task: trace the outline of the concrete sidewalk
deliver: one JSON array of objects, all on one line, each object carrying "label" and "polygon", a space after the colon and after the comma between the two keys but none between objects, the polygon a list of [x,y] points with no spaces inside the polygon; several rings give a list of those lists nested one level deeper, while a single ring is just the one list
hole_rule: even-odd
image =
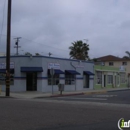
[{"label": "concrete sidewalk", "polygon": [[[61,92],[56,92],[52,94],[53,93],[44,93],[35,91],[19,92],[10,92],[10,97],[15,98],[27,99],[40,98],[54,97],[67,96],[80,95],[84,95],[97,94],[101,94],[114,91],[119,91],[130,90],[130,88],[110,88],[112,89],[108,89],[92,90],[77,91],[69,92],[63,92],[61,96],[60,93]],[[1,92],[0,94],[0,98],[6,98],[5,93],[6,92]]]}]

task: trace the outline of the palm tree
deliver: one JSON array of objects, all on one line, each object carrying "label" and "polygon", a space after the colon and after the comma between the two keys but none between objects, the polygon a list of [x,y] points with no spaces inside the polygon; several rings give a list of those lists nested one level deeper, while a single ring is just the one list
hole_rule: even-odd
[{"label": "palm tree", "polygon": [[70,58],[76,59],[83,60],[89,59],[88,53],[89,49],[89,45],[87,43],[83,43],[83,41],[82,40],[78,40],[78,41],[72,43],[72,46],[69,47],[70,51],[69,56],[70,54]]},{"label": "palm tree", "polygon": [[123,57],[125,59],[130,59],[130,52],[128,51],[124,52],[128,55]]}]

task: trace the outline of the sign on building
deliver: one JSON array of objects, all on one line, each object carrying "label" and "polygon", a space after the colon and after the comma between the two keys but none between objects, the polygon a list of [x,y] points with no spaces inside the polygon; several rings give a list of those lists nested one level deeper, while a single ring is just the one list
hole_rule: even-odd
[{"label": "sign on building", "polygon": [[121,71],[125,71],[125,67],[124,66],[120,66],[119,70]]},{"label": "sign on building", "polygon": [[[6,69],[6,63],[0,63],[0,69]],[[10,62],[10,68],[13,69],[14,69],[14,62]]]},{"label": "sign on building", "polygon": [[60,69],[60,64],[58,63],[48,63],[48,69],[52,69],[50,68],[56,69]]}]

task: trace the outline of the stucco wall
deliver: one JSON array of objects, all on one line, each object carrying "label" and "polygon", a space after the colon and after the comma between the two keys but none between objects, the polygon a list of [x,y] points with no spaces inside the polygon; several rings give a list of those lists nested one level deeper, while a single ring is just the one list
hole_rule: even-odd
[{"label": "stucco wall", "polygon": [[[62,71],[69,70],[75,70],[80,73],[80,75],[76,75],[76,85],[65,85],[65,91],[75,91],[75,89],[78,90],[83,90],[86,88],[83,88],[83,71],[92,71],[90,72],[94,73],[94,64],[91,62],[82,62],[75,60],[64,59],[48,57],[37,56],[30,58],[30,56],[14,56],[13,58],[12,56],[10,61],[15,63],[14,72],[14,85],[9,87],[11,91],[15,91],[19,92],[22,91],[26,91],[26,74],[25,72],[21,72],[21,67],[41,67],[43,68],[43,72],[38,72],[37,75],[37,91],[42,92],[51,92],[52,90],[52,85],[48,85],[47,76],[48,67],[48,63],[58,63],[60,64],[60,68]],[[92,76],[90,76],[90,80],[89,89],[93,89],[93,81],[94,77]],[[64,74],[60,74],[60,83],[65,83],[65,76]],[[58,91],[58,87],[57,85],[53,85],[53,91]],[[0,57],[0,63],[5,62],[5,57]],[[2,90],[5,90],[5,86],[3,84],[2,86]],[[76,65],[80,66],[75,68],[74,66],[78,66]]]}]

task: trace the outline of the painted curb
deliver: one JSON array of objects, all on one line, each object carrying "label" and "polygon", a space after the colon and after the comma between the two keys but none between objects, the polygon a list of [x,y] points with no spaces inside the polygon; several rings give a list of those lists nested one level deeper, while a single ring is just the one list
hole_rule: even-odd
[{"label": "painted curb", "polygon": [[95,94],[100,94],[107,93],[107,91],[105,90],[103,91],[91,92],[85,92],[84,95],[88,95]]},{"label": "painted curb", "polygon": [[130,88],[128,88],[124,89],[114,90],[109,90],[106,92],[110,92],[123,91],[130,90]]},{"label": "painted curb", "polygon": [[80,95],[84,95],[84,93],[69,93],[71,94],[67,94],[59,95],[61,94],[56,95],[52,95],[49,97],[60,97],[69,96]]},{"label": "painted curb", "polygon": [[62,94],[51,95],[49,96],[45,96],[33,97],[36,98],[48,98],[52,97],[50,98],[55,97],[62,97],[69,96],[80,95],[84,95],[84,93],[82,92],[78,93],[76,93],[64,94],[60,95]]}]

